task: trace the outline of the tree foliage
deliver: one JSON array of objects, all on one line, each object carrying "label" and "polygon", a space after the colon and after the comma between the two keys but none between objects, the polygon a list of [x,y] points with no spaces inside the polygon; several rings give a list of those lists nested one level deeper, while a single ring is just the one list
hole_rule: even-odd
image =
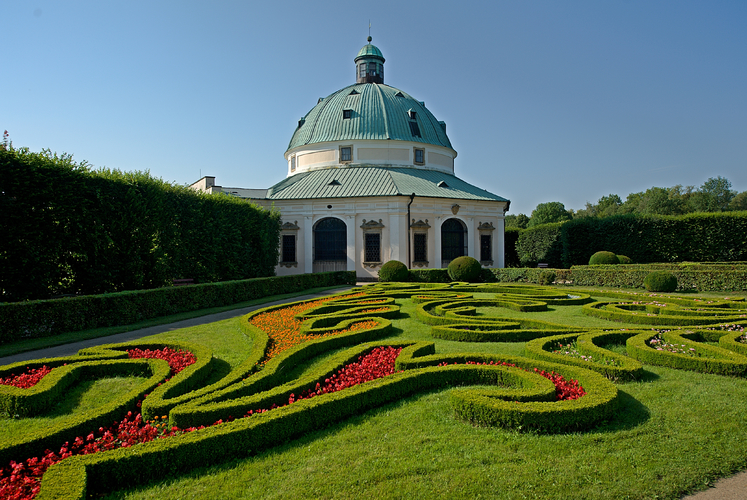
[{"label": "tree foliage", "polygon": [[564,205],[560,202],[548,202],[539,204],[533,211],[529,222],[526,227],[529,228],[544,224],[562,222],[573,219],[571,213],[565,209]]}]

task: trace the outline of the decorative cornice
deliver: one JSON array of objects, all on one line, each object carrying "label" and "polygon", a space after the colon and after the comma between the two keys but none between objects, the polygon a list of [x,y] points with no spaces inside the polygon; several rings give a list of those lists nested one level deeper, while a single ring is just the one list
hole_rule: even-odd
[{"label": "decorative cornice", "polygon": [[425,223],[422,219],[416,222],[415,223],[415,219],[412,219],[412,221],[410,227],[414,229],[427,229],[431,227],[428,222],[428,219],[425,219]]},{"label": "decorative cornice", "polygon": [[298,221],[294,221],[294,223],[288,222],[284,223],[281,227],[281,230],[299,230],[300,228],[297,224]]},{"label": "decorative cornice", "polygon": [[367,222],[363,218],[363,222],[360,227],[363,229],[381,229],[385,227],[383,224],[381,219],[377,222],[373,220]]},{"label": "decorative cornice", "polygon": [[495,230],[495,227],[494,227],[492,222],[480,222],[478,227],[477,228],[478,230],[487,231],[491,231]]}]

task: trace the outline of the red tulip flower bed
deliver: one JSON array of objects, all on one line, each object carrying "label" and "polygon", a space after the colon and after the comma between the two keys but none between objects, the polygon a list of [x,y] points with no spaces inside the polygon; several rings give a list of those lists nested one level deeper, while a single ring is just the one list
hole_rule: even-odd
[{"label": "red tulip flower bed", "polygon": [[[585,395],[586,393],[577,380],[566,380],[560,375],[554,372],[548,372],[534,368],[534,372],[552,381],[556,388],[556,397],[558,401],[565,400],[575,400]],[[482,362],[468,361],[464,364],[481,365],[493,365],[515,367],[517,366],[514,364],[503,362]],[[442,363],[438,366],[447,366],[449,363]],[[454,364],[459,364],[455,362]]]},{"label": "red tulip flower bed", "polygon": [[[88,454],[120,448],[185,433],[204,428],[204,426],[182,429],[175,427],[169,428],[165,422],[143,422],[140,412],[133,413],[129,411],[124,419],[108,428],[102,427],[84,437],[78,437],[71,443],[64,443],[57,453],[47,450],[43,456],[30,458],[23,462],[11,461],[10,465],[0,470],[0,499],[23,500],[32,499],[39,492],[41,478],[47,468],[65,458],[75,455]],[[292,393],[287,404],[291,404],[296,401],[340,390],[394,373],[394,363],[402,348],[378,347],[365,356],[360,356],[357,361],[345,366],[325,380],[323,384],[317,384],[315,389],[306,391],[297,398]],[[195,359],[192,353],[165,348],[157,350],[145,350],[135,349],[128,351],[131,358],[153,358],[166,359],[172,368],[172,375],[193,363]],[[269,409],[260,409],[247,412],[245,417],[269,411]],[[224,420],[219,420],[212,425],[222,424]],[[227,421],[233,421],[233,417],[228,417]]]},{"label": "red tulip flower bed", "polygon": [[45,365],[39,368],[27,368],[26,373],[16,375],[12,375],[5,378],[0,379],[0,385],[9,385],[21,388],[29,388],[33,386],[46,375],[53,370]]}]

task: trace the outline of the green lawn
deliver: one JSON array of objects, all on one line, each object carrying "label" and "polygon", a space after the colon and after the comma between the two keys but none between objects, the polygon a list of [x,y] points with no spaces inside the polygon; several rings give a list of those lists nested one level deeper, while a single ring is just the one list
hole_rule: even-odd
[{"label": "green lawn", "polygon": [[[614,419],[588,432],[547,435],[472,426],[456,418],[449,402],[449,389],[427,392],[379,408],[246,458],[199,470],[187,471],[170,479],[109,494],[109,499],[258,498],[426,498],[676,499],[711,484],[715,480],[747,467],[747,380],[646,365],[643,380],[617,384],[621,394],[621,407]],[[216,381],[250,354],[253,345],[235,319],[164,333],[152,338],[193,342],[210,346],[219,362],[209,382]],[[402,313],[393,322],[395,340],[435,341],[437,353],[474,352],[522,355],[524,343],[467,343],[437,340],[430,336],[430,327],[416,320],[415,306],[410,299],[396,299]],[[79,386],[72,400],[43,418],[0,421],[0,444],[9,433],[42,427],[46,418],[65,418],[79,408],[125,391],[138,380],[105,379]],[[503,308],[478,308],[478,315],[533,319],[588,328],[642,328],[636,324],[614,323],[582,315],[580,306],[550,306],[547,312],[522,313]],[[286,377],[296,378],[322,361],[318,359],[296,366]]]}]

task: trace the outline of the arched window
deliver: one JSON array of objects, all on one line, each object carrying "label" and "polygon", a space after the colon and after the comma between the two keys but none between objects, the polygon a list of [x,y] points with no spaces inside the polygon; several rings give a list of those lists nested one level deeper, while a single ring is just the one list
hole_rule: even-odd
[{"label": "arched window", "polygon": [[452,260],[458,257],[467,255],[467,229],[464,223],[458,219],[452,218],[445,221],[441,227],[441,250],[443,263],[444,267]]},{"label": "arched window", "polygon": [[320,220],[314,228],[314,261],[346,261],[347,233],[346,225],[342,220],[331,217]]}]

